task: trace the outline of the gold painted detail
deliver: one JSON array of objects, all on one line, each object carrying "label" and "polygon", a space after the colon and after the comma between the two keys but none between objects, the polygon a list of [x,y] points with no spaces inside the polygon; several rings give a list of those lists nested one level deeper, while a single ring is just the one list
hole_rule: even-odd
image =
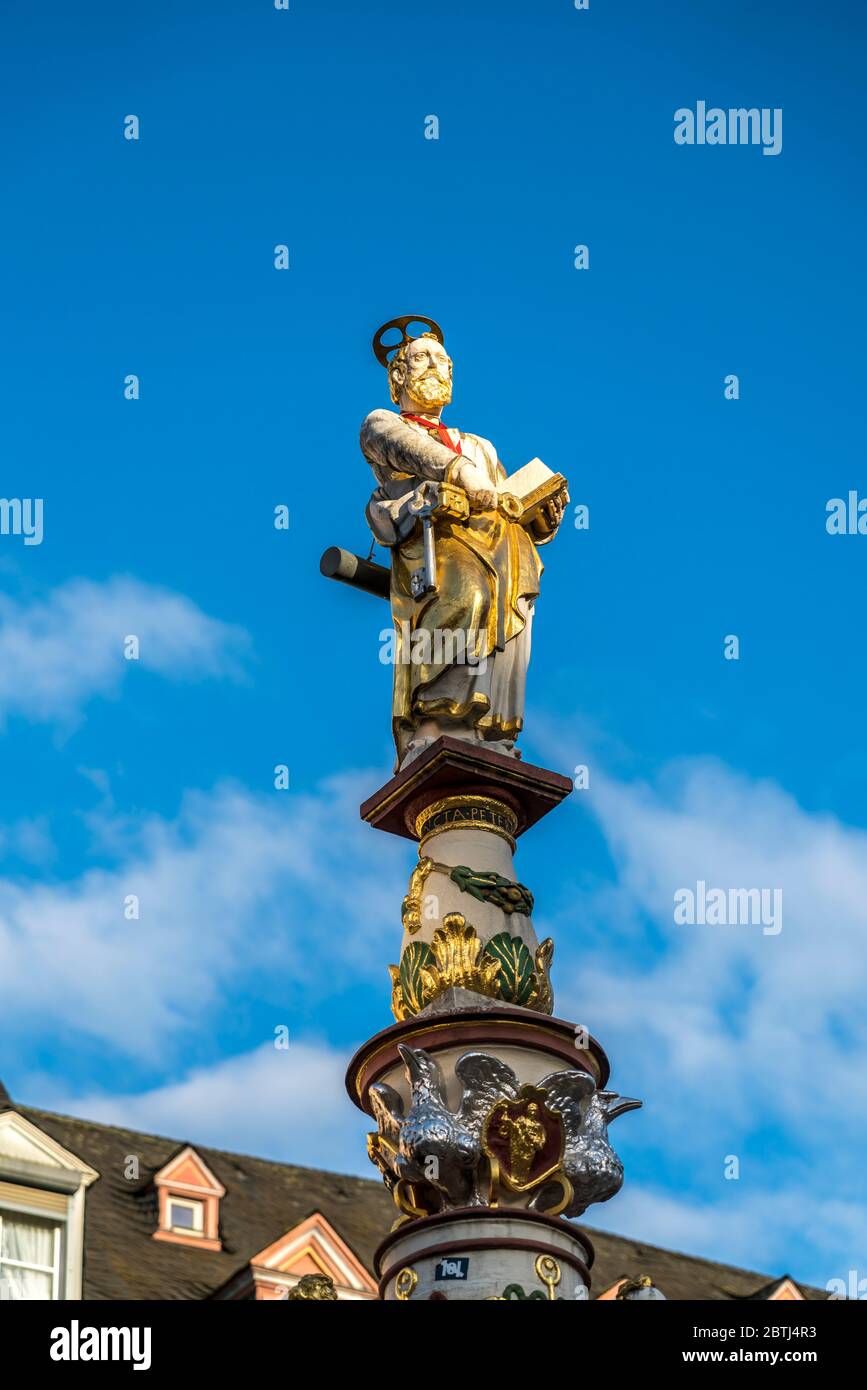
[{"label": "gold painted detail", "polygon": [[564,1168],[566,1134],[562,1115],[547,1107],[547,1091],[526,1083],[514,1099],[505,1098],[496,1102],[487,1114],[482,1128],[481,1145],[489,1165],[488,1206],[498,1207],[501,1189],[518,1194],[532,1191],[551,1181],[559,1184],[562,1193],[554,1205],[540,1210],[546,1215],[556,1216],[566,1209],[573,1197],[573,1188]]},{"label": "gold painted detail", "polygon": [[422,972],[434,963],[432,944],[417,940],[409,943],[402,955],[399,966],[389,965],[392,984],[392,1012],[398,1021],[414,1016],[434,997]]},{"label": "gold painted detail", "polygon": [[398,1149],[382,1135],[375,1131],[368,1133],[366,1137],[368,1158],[378,1169],[387,1187],[392,1190],[394,1186],[394,1178],[393,1171]]},{"label": "gold painted detail", "polygon": [[396,1206],[401,1214],[392,1225],[391,1230],[396,1230],[407,1221],[421,1218],[434,1214],[439,1204],[435,1190],[426,1182],[418,1183],[412,1182],[405,1178],[400,1178],[393,1187],[392,1196]]},{"label": "gold painted detail", "polygon": [[615,1300],[625,1300],[631,1295],[649,1288],[653,1287],[653,1280],[648,1276],[639,1276],[635,1278],[625,1278],[615,1296]]},{"label": "gold painted detail", "polygon": [[421,977],[424,992],[428,1000],[434,999],[447,988],[458,987],[496,998],[495,982],[498,971],[497,963],[486,956],[479,938],[474,928],[461,913],[446,914],[441,927],[434,933],[431,945],[433,963],[422,968]]},{"label": "gold painted detail", "polygon": [[421,909],[424,884],[431,871],[435,869],[440,870],[443,866],[437,865],[429,858],[422,858],[413,870],[411,875],[407,894],[403,901],[401,913],[403,929],[411,936],[421,928]]},{"label": "gold painted detail", "polygon": [[322,1274],[305,1274],[288,1292],[286,1298],[292,1300],[338,1301],[338,1296],[335,1289],[333,1281],[329,1276]]},{"label": "gold painted detail", "polygon": [[514,1099],[504,1098],[494,1103],[485,1118],[481,1139],[482,1149],[492,1167],[492,1190],[501,1185],[513,1192],[531,1191],[554,1177],[561,1170],[565,1149],[565,1129],[561,1115],[546,1106],[547,1092],[530,1084],[524,1084]]},{"label": "gold painted detail", "polygon": [[493,798],[469,794],[443,798],[427,806],[415,819],[415,832],[421,842],[442,831],[466,828],[482,829],[500,835],[507,840],[514,850],[514,839],[518,826],[518,817],[508,805]]},{"label": "gold painted detail", "polygon": [[554,998],[550,978],[550,969],[553,957],[554,945],[552,938],[547,938],[538,945],[534,958],[536,970],[536,987],[534,995],[529,1006],[545,1014],[553,1014]]},{"label": "gold painted detail", "polygon": [[502,1295],[489,1296],[485,1301],[564,1301],[556,1297],[554,1290],[561,1280],[561,1271],[559,1263],[552,1257],[547,1255],[539,1255],[535,1261],[534,1268],[537,1275],[547,1289],[547,1296],[539,1290],[534,1290],[527,1294],[522,1286],[514,1283],[505,1287]]},{"label": "gold painted detail", "polygon": [[403,928],[409,936],[415,934],[421,928],[424,885],[432,871],[449,878],[460,890],[481,901],[499,908],[507,915],[515,913],[531,917],[535,900],[529,889],[491,870],[474,870],[464,865],[453,866],[445,865],[426,856],[421,858],[411,874],[407,894],[403,900],[401,914]]},{"label": "gold painted detail", "polygon": [[522,502],[512,494],[503,492],[499,494],[498,501],[498,507],[504,516],[513,521],[519,521],[523,510]]},{"label": "gold painted detail", "polygon": [[555,1301],[554,1289],[561,1282],[561,1270],[559,1264],[553,1257],[546,1255],[539,1255],[535,1262],[535,1271],[542,1282],[547,1287],[549,1301]]},{"label": "gold painted detail", "polygon": [[493,960],[485,958],[481,942],[473,926],[459,913],[446,914],[441,927],[434,933],[431,945],[432,962],[420,970],[425,1002],[430,1002],[447,988],[459,987],[496,998],[495,980],[498,968]]},{"label": "gold painted detail", "polygon": [[505,1114],[500,1118],[499,1133],[508,1142],[510,1166],[517,1186],[521,1189],[526,1188],[529,1182],[531,1165],[538,1151],[543,1148],[545,1141],[545,1127],[537,1120],[538,1105],[532,1102],[528,1107],[526,1113],[515,1116]]},{"label": "gold painted detail", "polygon": [[533,958],[524,940],[505,931],[496,935],[483,947],[475,929],[460,912],[447,914],[430,943],[417,940],[409,943],[401,958],[400,965],[388,965],[392,986],[391,1009],[397,1021],[403,1021],[417,1014],[448,988],[460,987],[488,997],[550,1014],[554,1006],[549,971],[554,945],[550,937],[541,943]]},{"label": "gold painted detail", "polygon": [[573,1201],[574,1195],[574,1190],[571,1180],[567,1177],[565,1169],[561,1168],[554,1176],[554,1180],[560,1184],[561,1194],[558,1200],[553,1203],[550,1207],[540,1208],[540,1214],[550,1216],[560,1216],[570,1205]]},{"label": "gold painted detail", "polygon": [[389,963],[388,968],[392,984],[391,1005],[392,1014],[398,1022],[412,1016],[411,1011],[405,1007],[403,992],[400,980],[400,970],[398,966]]},{"label": "gold painted detail", "polygon": [[459,488],[448,482],[442,482],[439,486],[439,490],[436,504],[433,510],[434,515],[443,518],[449,518],[460,521],[465,521],[470,515],[469,499],[464,489]]},{"label": "gold painted detail", "polygon": [[415,1270],[410,1267],[404,1267],[397,1275],[395,1281],[395,1296],[400,1301],[408,1301],[418,1282],[418,1276]]},{"label": "gold painted detail", "polygon": [[[549,504],[557,502],[561,498],[568,502],[568,484],[566,479],[561,473],[556,473],[546,479],[531,491],[519,499],[515,499],[519,508],[518,519],[522,525],[527,525],[538,518],[543,509]],[[548,525],[543,525],[542,532],[551,530]]]}]

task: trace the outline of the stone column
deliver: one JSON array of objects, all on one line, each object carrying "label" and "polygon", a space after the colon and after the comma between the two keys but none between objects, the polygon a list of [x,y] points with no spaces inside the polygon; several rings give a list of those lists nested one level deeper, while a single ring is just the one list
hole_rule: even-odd
[{"label": "stone column", "polygon": [[604,1052],[584,1027],[556,1018],[550,976],[553,941],[538,942],[532,920],[533,894],[517,878],[513,860],[517,839],[571,792],[569,779],[462,740],[443,737],[365,802],[360,813],[374,827],[419,843],[402,909],[403,936],[399,960],[390,966],[394,1023],[368,1041],[351,1061],[347,1081],[351,1098],[376,1121],[367,1147],[395,1201],[395,1225],[376,1255],[382,1299],[584,1299],[589,1295],[593,1248],[571,1218],[619,1190],[624,1173],[606,1135],[610,1119],[639,1104],[606,1090],[609,1068]]}]

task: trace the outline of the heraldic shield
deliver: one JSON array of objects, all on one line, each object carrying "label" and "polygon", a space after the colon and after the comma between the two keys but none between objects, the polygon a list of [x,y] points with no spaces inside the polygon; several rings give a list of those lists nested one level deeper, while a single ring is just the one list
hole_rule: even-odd
[{"label": "heraldic shield", "polygon": [[531,1085],[523,1085],[515,1099],[502,1099],[493,1106],[486,1119],[482,1135],[482,1148],[491,1165],[491,1194],[494,1201],[499,1183],[514,1192],[528,1192],[550,1179],[557,1178],[568,1185],[562,1170],[565,1142],[565,1131],[562,1116],[546,1107],[547,1092]]}]

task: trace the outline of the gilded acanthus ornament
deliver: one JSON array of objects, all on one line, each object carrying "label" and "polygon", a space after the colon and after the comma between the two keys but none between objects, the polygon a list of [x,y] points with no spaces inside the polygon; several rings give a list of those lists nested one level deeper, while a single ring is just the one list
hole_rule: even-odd
[{"label": "gilded acanthus ornament", "polygon": [[421,980],[425,998],[428,1002],[448,988],[458,987],[496,998],[497,962],[486,956],[482,949],[482,944],[474,928],[461,913],[446,914],[441,927],[434,932],[431,946],[432,962],[421,969]]},{"label": "gilded acanthus ornament", "polygon": [[388,966],[392,984],[392,1012],[399,1022],[417,1014],[448,988],[459,987],[491,998],[548,1013],[554,1008],[549,974],[554,945],[550,937],[541,943],[533,956],[523,939],[505,931],[494,936],[483,946],[474,927],[459,913],[449,913],[435,932],[430,944],[420,940],[409,942],[398,965]]}]

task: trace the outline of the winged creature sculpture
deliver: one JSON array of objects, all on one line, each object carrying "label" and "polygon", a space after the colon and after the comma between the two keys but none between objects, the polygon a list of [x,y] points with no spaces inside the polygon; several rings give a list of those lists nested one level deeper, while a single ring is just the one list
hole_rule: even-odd
[{"label": "winged creature sculpture", "polygon": [[[462,1090],[456,1110],[449,1105],[445,1077],[437,1060],[426,1051],[398,1044],[410,1089],[410,1107],[405,1111],[402,1098],[392,1086],[378,1082],[371,1087],[371,1102],[378,1129],[368,1140],[368,1151],[405,1214],[488,1205],[490,1192],[488,1171],[483,1144],[486,1121],[500,1101],[520,1101],[521,1085],[512,1068],[495,1056],[481,1052],[464,1053],[453,1068]],[[534,1085],[534,1092],[543,1092],[545,1108],[561,1116],[565,1137],[561,1167],[572,1189],[565,1215],[578,1216],[591,1203],[612,1197],[622,1184],[624,1168],[607,1140],[607,1125],[612,1118],[642,1104],[596,1088],[593,1078],[581,1069],[554,1071]],[[532,1209],[545,1211],[560,1188],[546,1182],[537,1188],[529,1204]],[[407,1187],[415,1195],[407,1205]]]}]

